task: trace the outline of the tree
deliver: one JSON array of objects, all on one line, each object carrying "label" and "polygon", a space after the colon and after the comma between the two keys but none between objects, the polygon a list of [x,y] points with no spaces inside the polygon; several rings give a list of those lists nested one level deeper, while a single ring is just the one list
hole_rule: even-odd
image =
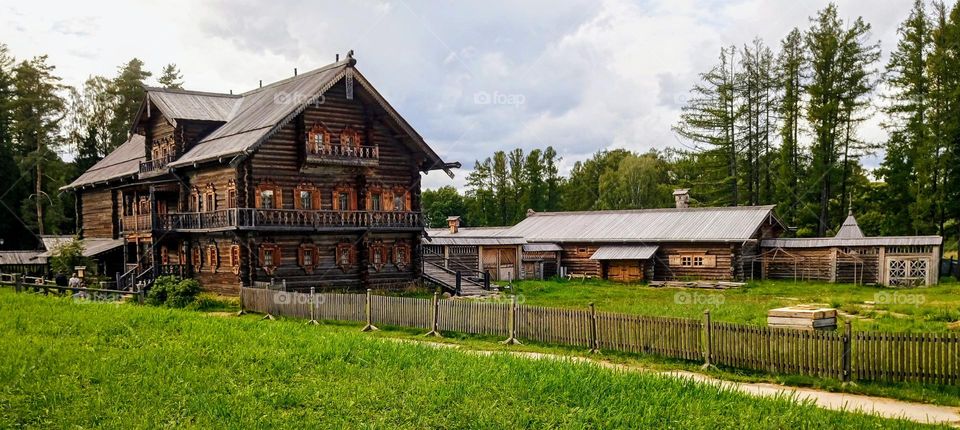
[{"label": "tree", "polygon": [[800,136],[803,102],[803,79],[806,62],[802,33],[795,27],[781,43],[781,49],[777,63],[776,79],[782,91],[777,107],[777,111],[780,118],[780,136],[781,146],[779,152],[778,177],[776,199],[781,204],[778,208],[779,215],[790,225],[795,225],[797,220],[796,211],[800,203],[800,180],[804,177],[801,157]]},{"label": "tree", "polygon": [[589,160],[575,162],[564,188],[564,210],[575,211],[593,210],[599,208],[600,188],[600,176],[609,169],[616,169],[622,159],[631,154],[628,150],[621,149],[597,151]]},{"label": "tree", "polygon": [[46,234],[45,205],[54,205],[56,202],[45,185],[45,168],[55,160],[60,161],[55,151],[61,144],[59,134],[61,121],[65,115],[66,105],[60,93],[64,90],[59,78],[53,74],[54,66],[47,64],[47,56],[40,56],[20,63],[14,70],[16,95],[13,111],[15,136],[24,169],[34,169],[33,185],[33,193],[30,197],[35,202],[31,205],[25,200],[23,206],[23,215],[28,224],[32,224],[40,235]]},{"label": "tree", "polygon": [[116,107],[116,101],[111,94],[111,80],[100,76],[95,76],[90,78],[85,82],[81,92],[71,89],[69,100],[70,107],[66,122],[67,136],[70,143],[75,148],[77,155],[75,162],[77,171],[84,172],[109,153],[112,144],[110,131],[108,126],[113,118],[114,111]]},{"label": "tree", "polygon": [[671,191],[667,181],[663,161],[655,151],[641,155],[630,154],[623,158],[615,169],[607,169],[600,177],[600,197],[598,203],[601,209],[640,209],[664,207],[671,203]]},{"label": "tree", "polygon": [[563,179],[559,174],[558,163],[562,160],[552,146],[548,146],[543,152],[542,159],[545,187],[545,210],[550,211],[556,211],[561,209],[562,203],[562,190],[564,183]]},{"label": "tree", "polygon": [[810,60],[810,80],[806,88],[809,101],[806,114],[813,136],[811,173],[810,177],[819,188],[817,234],[822,236],[833,223],[831,203],[835,196],[834,182],[841,176],[841,203],[846,201],[846,189],[850,158],[856,156],[859,148],[855,127],[864,119],[858,116],[867,103],[866,97],[873,87],[871,66],[879,57],[879,47],[875,44],[867,44],[864,39],[869,33],[871,26],[858,17],[847,29],[839,17],[836,6],[831,4],[812,19],[813,24],[804,37]]},{"label": "tree", "polygon": [[701,82],[695,84],[691,91],[691,97],[682,109],[680,122],[672,128],[682,137],[694,143],[694,151],[703,154],[705,174],[712,178],[705,184],[713,184],[705,194],[713,204],[736,206],[740,202],[739,179],[738,172],[737,123],[741,114],[736,96],[735,48],[721,49],[720,63],[709,71],[700,75]]},{"label": "tree", "polygon": [[928,66],[930,78],[931,111],[929,116],[930,132],[934,147],[939,147],[942,155],[938,158],[943,168],[942,190],[939,194],[943,196],[939,210],[940,225],[938,230],[945,231],[945,219],[952,218],[959,247],[960,247],[960,52],[957,48],[960,44],[960,4],[956,4],[949,10],[942,2],[934,3],[933,26],[931,39],[932,49],[928,59]]},{"label": "tree", "polygon": [[108,127],[110,138],[106,153],[111,151],[122,144],[128,139],[133,120],[142,104],[144,97],[143,89],[146,79],[153,75],[144,68],[144,63],[140,60],[135,58],[119,68],[118,75],[114,78],[110,87],[110,96],[114,98],[115,103]]},{"label": "tree", "polygon": [[496,203],[496,217],[492,225],[502,226],[509,225],[515,211],[516,196],[510,185],[510,176],[508,164],[508,158],[505,152],[501,151],[494,152],[490,178]]},{"label": "tree", "polygon": [[20,220],[19,214],[21,203],[29,194],[29,181],[21,181],[21,169],[16,161],[19,157],[15,148],[15,141],[14,108],[16,103],[14,66],[16,60],[10,55],[6,45],[0,43],[0,207],[0,236],[4,241],[4,245],[16,249],[23,249],[34,245],[28,229]]},{"label": "tree", "polygon": [[492,160],[488,158],[483,161],[476,162],[473,170],[467,175],[467,218],[472,221],[474,225],[482,226],[493,225],[495,217],[494,213],[496,205],[492,180]]},{"label": "tree", "polygon": [[176,64],[170,63],[165,66],[162,71],[158,82],[163,88],[179,89],[183,88],[182,74]]},{"label": "tree", "polygon": [[740,153],[746,166],[747,204],[754,205],[771,202],[772,198],[772,188],[770,172],[770,165],[773,140],[772,135],[774,127],[773,122],[775,118],[773,114],[775,85],[774,74],[774,57],[772,52],[760,38],[755,38],[751,46],[744,47],[740,62],[742,72],[736,77],[738,98],[743,101],[739,118],[742,124],[740,128],[743,133]]},{"label": "tree", "polygon": [[528,154],[524,163],[524,170],[523,174],[524,178],[523,196],[521,210],[530,209],[537,211],[543,211],[547,209],[548,188],[544,178],[544,172],[546,169],[543,163],[542,152],[540,149],[534,149]]},{"label": "tree", "polygon": [[462,216],[464,224],[470,225],[470,220],[464,216],[467,214],[467,206],[465,200],[453,186],[445,186],[434,190],[424,190],[421,196],[422,206],[423,213],[429,227],[438,228],[446,227],[446,219],[450,216]]}]

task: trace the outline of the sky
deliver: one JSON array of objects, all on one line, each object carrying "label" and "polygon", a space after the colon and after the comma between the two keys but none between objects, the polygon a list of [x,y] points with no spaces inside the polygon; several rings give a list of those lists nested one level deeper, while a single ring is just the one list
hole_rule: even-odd
[{"label": "sky", "polygon": [[[379,1],[240,0],[236,1],[44,1],[0,0],[0,38],[18,59],[47,54],[66,84],[78,86],[91,75],[115,76],[118,66],[135,57],[142,59],[157,78],[164,64],[177,63],[188,89],[219,92],[242,92],[292,75],[295,67],[304,72],[333,62],[336,54],[354,50],[358,68],[444,159],[464,163],[453,180],[438,171],[424,177],[424,187],[462,186],[472,164],[498,150],[543,148],[551,144],[562,155],[562,173],[599,150],[619,147],[637,151],[690,146],[672,132],[689,89],[717,60],[721,46],[742,46],[759,37],[775,48],[792,27],[807,28],[809,18],[828,3],[824,0],[683,0]],[[851,19],[861,16],[873,26],[872,38],[881,43],[884,64],[896,44],[898,24],[909,14],[910,0],[837,0],[841,17]],[[862,126],[862,137],[880,142],[885,138],[877,117]],[[863,161],[869,167],[877,165],[878,156]]]}]

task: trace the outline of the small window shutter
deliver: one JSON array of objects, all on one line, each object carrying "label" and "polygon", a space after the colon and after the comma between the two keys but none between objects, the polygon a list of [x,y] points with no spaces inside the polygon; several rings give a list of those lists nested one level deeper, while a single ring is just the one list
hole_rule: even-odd
[{"label": "small window shutter", "polygon": [[706,267],[716,267],[716,256],[712,255],[704,255],[703,258],[703,266]]},{"label": "small window shutter", "polygon": [[411,195],[409,191],[405,193],[405,206],[404,210],[408,211],[412,211],[411,200]]},{"label": "small window shutter", "polygon": [[274,188],[275,209],[283,209],[283,196],[282,189],[279,187]]},{"label": "small window shutter", "polygon": [[255,191],[255,205],[258,209],[262,207],[262,197],[261,193],[262,189],[258,186]]},{"label": "small window shutter", "polygon": [[311,192],[312,205],[314,210],[320,210],[321,208],[321,196],[319,190],[315,189]]},{"label": "small window shutter", "polygon": [[680,266],[681,264],[681,256],[677,255],[670,255],[669,258],[669,265],[672,266]]},{"label": "small window shutter", "polygon": [[331,195],[332,195],[332,209],[335,210],[340,210],[339,205],[338,191],[334,190]]}]

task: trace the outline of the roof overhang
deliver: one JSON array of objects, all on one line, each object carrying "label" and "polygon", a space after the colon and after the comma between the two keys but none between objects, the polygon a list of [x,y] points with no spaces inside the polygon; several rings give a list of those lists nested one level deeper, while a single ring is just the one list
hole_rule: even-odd
[{"label": "roof overhang", "polygon": [[590,258],[592,260],[646,260],[653,257],[659,247],[655,245],[606,245],[598,248]]}]

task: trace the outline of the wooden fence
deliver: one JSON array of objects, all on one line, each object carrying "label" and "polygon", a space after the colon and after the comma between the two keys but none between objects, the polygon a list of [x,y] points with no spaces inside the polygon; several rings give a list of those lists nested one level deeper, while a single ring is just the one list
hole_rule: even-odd
[{"label": "wooden fence", "polygon": [[305,318],[311,317],[309,302],[313,304],[315,319],[353,321],[522,339],[546,343],[634,353],[641,353],[776,374],[795,374],[843,380],[932,383],[950,385],[960,385],[960,335],[953,333],[907,334],[903,333],[851,332],[849,324],[841,331],[813,331],[753,326],[711,321],[708,311],[703,319],[652,317],[586,310],[519,305],[514,302],[484,302],[460,300],[440,300],[349,294],[318,294],[290,293],[265,289],[243,288],[241,292],[242,307],[256,312]]}]

